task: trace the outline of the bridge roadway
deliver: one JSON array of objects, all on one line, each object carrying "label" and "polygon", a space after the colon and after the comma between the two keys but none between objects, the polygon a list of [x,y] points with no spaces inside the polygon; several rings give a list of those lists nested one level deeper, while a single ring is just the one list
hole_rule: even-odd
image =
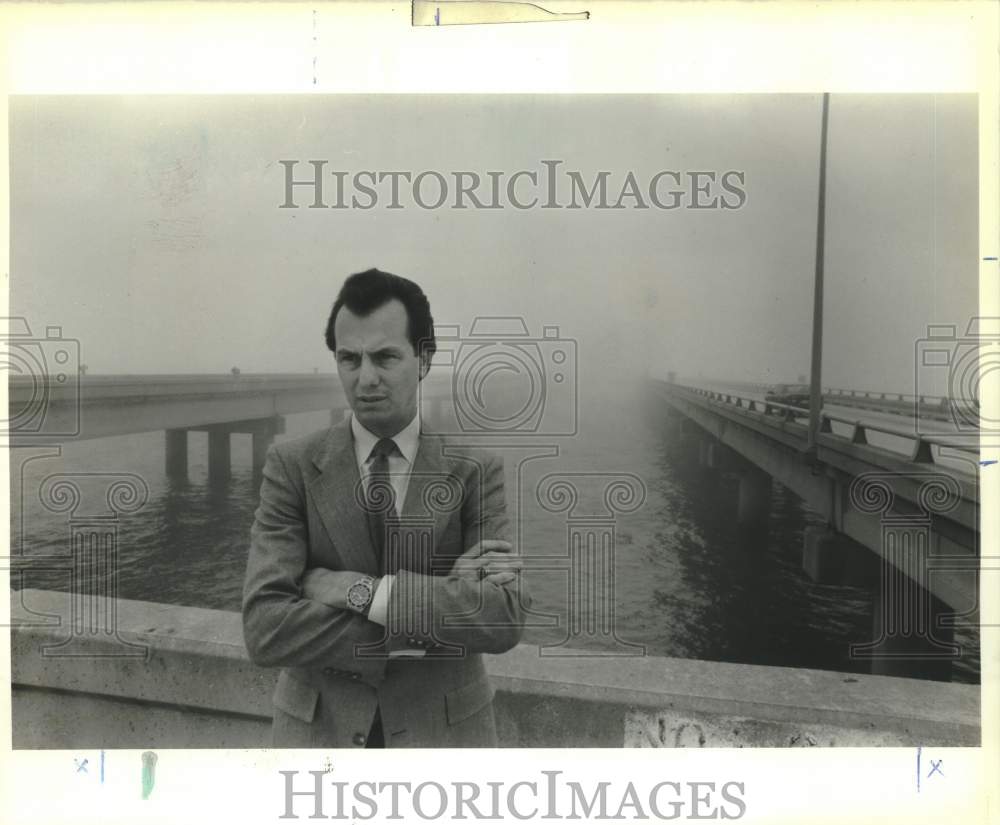
[{"label": "bridge roadway", "polygon": [[[944,421],[916,421],[895,414],[864,411],[836,404],[825,405],[815,454],[808,453],[808,410],[765,402],[761,392],[736,393],[650,380],[650,399],[663,414],[677,443],[697,446],[700,464],[734,475],[739,481],[737,519],[747,528],[766,524],[772,478],[791,490],[826,521],[826,529],[807,531],[802,564],[813,579],[823,583],[868,583],[874,590],[873,632],[882,645],[858,654],[872,657],[874,672],[947,677],[946,651],[952,648],[950,622],[966,620],[978,603],[979,538],[978,437]],[[919,647],[927,667],[909,671],[902,659]],[[875,662],[875,652],[886,653],[891,647],[897,663]]]}]

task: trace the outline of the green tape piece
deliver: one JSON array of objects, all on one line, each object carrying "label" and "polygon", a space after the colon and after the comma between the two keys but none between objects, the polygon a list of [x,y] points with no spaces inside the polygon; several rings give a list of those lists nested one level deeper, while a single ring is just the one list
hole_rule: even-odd
[{"label": "green tape piece", "polygon": [[157,760],[157,755],[151,751],[147,751],[142,753],[142,799],[148,799],[153,789],[155,782],[155,768]]}]

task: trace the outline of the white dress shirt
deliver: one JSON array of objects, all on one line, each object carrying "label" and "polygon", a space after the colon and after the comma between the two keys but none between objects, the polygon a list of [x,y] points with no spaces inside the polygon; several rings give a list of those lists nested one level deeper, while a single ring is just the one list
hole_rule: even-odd
[{"label": "white dress shirt", "polygon": [[[388,457],[389,481],[394,491],[396,515],[401,515],[419,442],[420,426],[419,410],[411,422],[391,438],[395,442],[397,450]],[[350,424],[353,436],[355,455],[360,475],[366,486],[371,472],[371,454],[380,437],[372,433],[352,414]],[[390,573],[381,578],[376,588],[368,614],[368,619],[384,626],[386,622],[389,598],[394,578]],[[422,655],[423,651],[395,651],[393,655]]]}]

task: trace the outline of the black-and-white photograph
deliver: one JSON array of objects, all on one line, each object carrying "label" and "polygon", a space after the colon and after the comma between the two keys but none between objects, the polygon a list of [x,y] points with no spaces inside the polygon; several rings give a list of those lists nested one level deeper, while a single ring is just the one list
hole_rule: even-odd
[{"label": "black-and-white photograph", "polygon": [[[979,552],[980,376],[995,366],[1000,327],[978,309],[978,104],[975,94],[24,96],[10,98],[11,306],[3,350],[9,379],[12,729],[14,749],[217,748],[609,748],[971,746],[980,744]],[[713,802],[728,817],[745,804],[735,791]]]}]

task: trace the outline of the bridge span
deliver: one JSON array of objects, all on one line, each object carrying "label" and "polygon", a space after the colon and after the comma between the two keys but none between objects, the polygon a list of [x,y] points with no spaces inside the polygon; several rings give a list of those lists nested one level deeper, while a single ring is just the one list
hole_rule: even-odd
[{"label": "bridge span", "polygon": [[[284,415],[329,410],[333,421],[340,420],[349,407],[336,374],[265,374],[80,376],[62,382],[34,376],[11,376],[9,385],[8,424],[13,446],[60,443],[164,430],[166,473],[172,477],[187,477],[188,432],[208,432],[209,478],[223,481],[230,476],[230,436],[236,432],[253,436],[253,465],[256,472],[262,468],[266,450],[276,435],[284,432]],[[450,396],[447,384],[437,382],[427,385],[421,395],[426,414],[435,415]]]},{"label": "bridge span", "polygon": [[808,410],[740,394],[653,380],[649,381],[649,399],[675,442],[695,451],[702,467],[732,475],[738,480],[737,518],[745,530],[765,529],[773,479],[793,492],[826,521],[826,528],[807,530],[803,550],[803,568],[816,582],[866,584],[874,591],[873,644],[854,646],[852,656],[871,659],[874,673],[947,678],[954,654],[953,628],[969,619],[978,604],[979,532],[978,448],[967,432],[926,432],[926,427],[857,420],[824,405],[816,449],[808,450]]}]

